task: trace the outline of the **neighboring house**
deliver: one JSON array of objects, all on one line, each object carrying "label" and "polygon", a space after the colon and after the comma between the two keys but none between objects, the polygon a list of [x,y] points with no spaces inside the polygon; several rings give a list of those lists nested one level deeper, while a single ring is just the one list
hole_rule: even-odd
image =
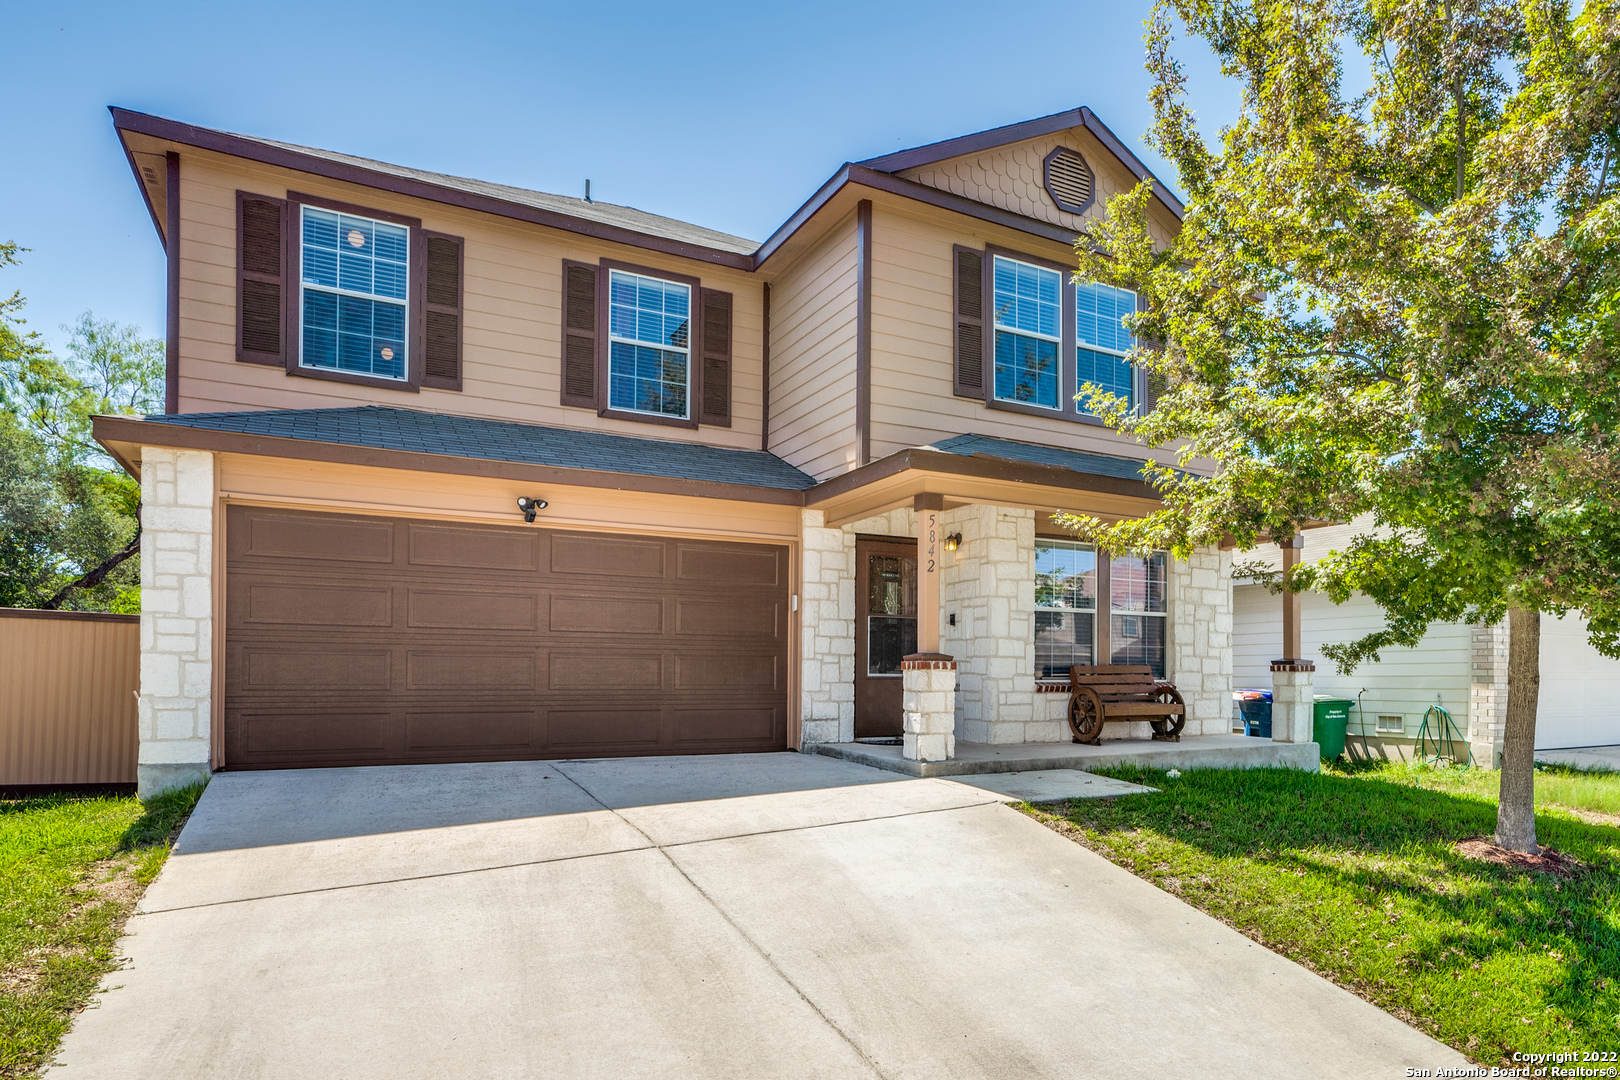
[{"label": "neighboring house", "polygon": [[[842,167],[763,244],[622,207],[447,176],[114,110],[115,124],[168,255],[168,415],[97,420],[96,436],[144,486],[141,787],[150,792],[209,770],[776,749],[901,734],[901,658],[922,651],[955,674],[954,710],[904,737],[908,756],[951,757],[955,743],[1066,740],[1061,674],[1073,662],[1146,662],[1179,684],[1189,702],[1189,734],[1225,732],[1230,684],[1230,555],[1103,559],[1051,526],[1054,511],[1134,516],[1158,504],[1138,474],[1144,451],[1074,406],[1075,388],[1088,379],[1152,405],[1145,379],[1123,361],[1132,293],[1068,280],[1074,240],[1108,197],[1150,174],[1088,110],[1081,109]],[[1168,240],[1179,226],[1180,203],[1157,183],[1153,225]]]},{"label": "neighboring house", "polygon": [[[1358,593],[1339,606],[1317,591],[1300,596],[1302,654],[1316,661],[1315,692],[1358,701],[1361,713],[1351,713],[1351,734],[1358,747],[1364,733],[1371,748],[1390,756],[1409,756],[1431,705],[1447,710],[1478,763],[1492,768],[1499,764],[1506,705],[1507,626],[1435,622],[1418,647],[1383,649],[1380,662],[1365,664],[1346,676],[1320,652],[1323,644],[1352,641],[1386,625],[1381,611],[1371,599]],[[1620,661],[1600,656],[1587,640],[1585,620],[1576,611],[1560,619],[1543,615],[1541,626],[1541,676],[1536,733],[1537,750],[1620,744]],[[1233,688],[1270,688],[1270,661],[1282,653],[1282,599],[1258,583],[1239,577],[1233,591]],[[1354,523],[1307,530],[1300,558],[1306,563],[1346,546],[1366,525]],[[1237,563],[1262,562],[1274,570],[1280,565],[1275,546],[1238,554]],[[1431,734],[1438,721],[1430,717]]]}]

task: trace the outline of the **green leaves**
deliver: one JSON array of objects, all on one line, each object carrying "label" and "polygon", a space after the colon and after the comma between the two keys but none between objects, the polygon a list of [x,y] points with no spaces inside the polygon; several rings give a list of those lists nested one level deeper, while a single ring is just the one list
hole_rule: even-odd
[{"label": "green leaves", "polygon": [[[66,358],[55,356],[18,316],[23,303],[19,292],[0,302],[0,453],[0,606],[47,607],[66,587],[115,559],[137,534],[140,493],[137,482],[109,463],[91,436],[91,417],[97,414],[161,411],[164,368],[163,343],[142,338],[136,329],[84,314],[71,329]],[[92,609],[138,610],[138,560],[125,558],[97,580],[67,592],[60,605]],[[0,244],[0,268],[15,264],[20,250],[13,244]]]},{"label": "green leaves", "polygon": [[[1077,255],[1078,274],[1136,288],[1144,303],[1133,329],[1145,345],[1132,358],[1168,385],[1154,412],[1137,418],[1094,398],[1108,420],[1151,444],[1176,447],[1182,471],[1149,466],[1164,509],[1121,524],[1075,519],[1079,533],[1115,549],[1190,548],[1230,538],[1241,547],[1289,537],[1312,522],[1366,520],[1365,536],[1303,573],[1298,586],[1373,596],[1389,621],[1381,632],[1329,651],[1344,666],[1375,659],[1383,646],[1416,644],[1431,620],[1499,618],[1510,601],[1552,612],[1583,610],[1599,648],[1620,653],[1620,157],[1620,0],[1582,5],[1461,0],[1435,5],[1397,1],[1161,0],[1148,23],[1147,58],[1157,119],[1148,141],[1177,166],[1189,207],[1180,233],[1167,242],[1154,238],[1147,184],[1113,198]],[[1207,43],[1243,94],[1240,117],[1212,141],[1197,128],[1171,35],[1176,25]],[[1352,99],[1340,79],[1349,64],[1371,71],[1371,89]]]}]

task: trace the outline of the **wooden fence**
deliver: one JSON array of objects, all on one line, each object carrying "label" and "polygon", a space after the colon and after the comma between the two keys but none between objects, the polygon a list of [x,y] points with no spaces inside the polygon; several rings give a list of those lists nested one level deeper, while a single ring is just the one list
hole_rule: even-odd
[{"label": "wooden fence", "polygon": [[137,699],[139,660],[139,616],[0,608],[0,786],[135,783],[138,750]]}]

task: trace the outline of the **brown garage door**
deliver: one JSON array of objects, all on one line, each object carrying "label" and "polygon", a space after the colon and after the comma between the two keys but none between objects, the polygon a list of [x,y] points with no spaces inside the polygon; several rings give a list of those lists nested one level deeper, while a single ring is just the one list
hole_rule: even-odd
[{"label": "brown garage door", "polygon": [[261,768],[781,750],[786,742],[788,557],[784,547],[231,507],[227,517],[225,767]]}]

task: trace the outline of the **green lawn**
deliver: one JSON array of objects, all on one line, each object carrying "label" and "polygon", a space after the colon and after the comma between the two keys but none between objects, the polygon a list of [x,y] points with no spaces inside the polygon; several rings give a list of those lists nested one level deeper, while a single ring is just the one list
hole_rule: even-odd
[{"label": "green lawn", "polygon": [[135,797],[52,797],[0,801],[0,1077],[30,1077],[48,1061],[76,1011],[87,1002],[102,975],[117,966],[116,946],[123,924],[145,887],[163,866],[172,840],[201,793],[200,786],[166,794],[143,805]]},{"label": "green lawn", "polygon": [[1505,1062],[1514,1051],[1620,1050],[1620,829],[1551,804],[1556,795],[1591,812],[1620,802],[1620,774],[1537,773],[1540,841],[1586,864],[1572,881],[1521,872],[1461,856],[1456,841],[1489,836],[1494,827],[1497,776],[1477,770],[1382,765],[1354,771],[1194,770],[1172,780],[1165,772],[1125,768],[1105,770],[1111,775],[1162,789],[1156,794],[1025,809],[1121,865],[1457,1048],[1482,1065]]}]

